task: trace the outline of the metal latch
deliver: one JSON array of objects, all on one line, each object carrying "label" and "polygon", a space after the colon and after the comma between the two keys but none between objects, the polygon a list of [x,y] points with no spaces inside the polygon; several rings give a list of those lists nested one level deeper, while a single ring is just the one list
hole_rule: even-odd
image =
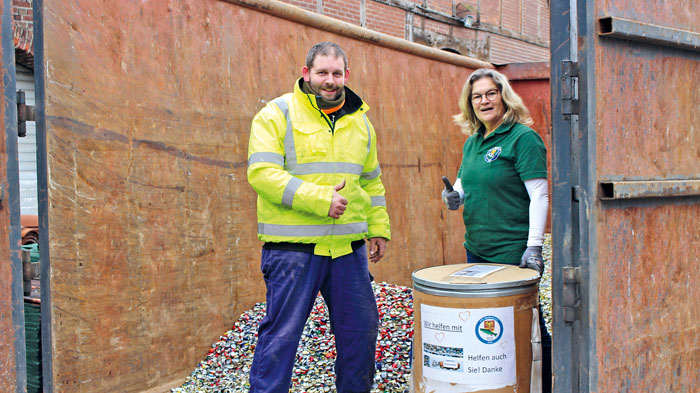
[{"label": "metal latch", "polygon": [[25,99],[25,92],[22,90],[17,90],[17,104],[18,126],[18,137],[26,137],[26,121],[35,121],[35,111],[33,106],[27,106]]},{"label": "metal latch", "polygon": [[579,115],[579,94],[578,84],[579,70],[578,63],[570,60],[562,60],[562,71],[561,82],[562,90],[561,94],[562,106],[562,114],[567,117],[573,114]]},{"label": "metal latch", "polygon": [[579,290],[579,286],[581,279],[580,267],[563,267],[563,318],[565,322],[573,322],[580,319],[579,312],[580,301]]}]

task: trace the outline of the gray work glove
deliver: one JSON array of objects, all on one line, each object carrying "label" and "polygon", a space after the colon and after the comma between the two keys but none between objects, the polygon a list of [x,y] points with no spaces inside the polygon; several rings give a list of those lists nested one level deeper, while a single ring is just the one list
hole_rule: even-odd
[{"label": "gray work glove", "polygon": [[538,272],[541,276],[544,270],[544,262],[542,256],[542,246],[528,246],[522,256],[519,267],[522,268],[529,268],[534,270]]},{"label": "gray work glove", "polygon": [[454,190],[451,183],[447,177],[443,176],[442,179],[444,183],[446,188],[442,192],[442,199],[444,203],[445,203],[449,210],[458,210],[460,205],[460,196],[458,192]]}]

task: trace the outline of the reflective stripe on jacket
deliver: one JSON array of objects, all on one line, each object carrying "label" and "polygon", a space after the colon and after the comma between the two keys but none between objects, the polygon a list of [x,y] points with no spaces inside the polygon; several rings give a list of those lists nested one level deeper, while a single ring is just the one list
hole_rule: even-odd
[{"label": "reflective stripe on jacket", "polygon": [[[352,253],[350,242],[368,237],[383,237],[390,240],[390,226],[384,196],[385,190],[380,178],[381,171],[377,159],[376,134],[365,114],[369,108],[356,94],[346,87],[346,102],[356,102],[358,108],[334,121],[317,108],[315,97],[301,92],[298,80],[293,93],[286,94],[268,103],[255,117],[252,122],[248,155],[248,181],[257,193],[258,238],[266,242],[316,243],[315,254],[336,257]],[[334,187],[344,180],[347,184],[339,193],[348,200],[345,212],[338,220],[328,216]]]}]

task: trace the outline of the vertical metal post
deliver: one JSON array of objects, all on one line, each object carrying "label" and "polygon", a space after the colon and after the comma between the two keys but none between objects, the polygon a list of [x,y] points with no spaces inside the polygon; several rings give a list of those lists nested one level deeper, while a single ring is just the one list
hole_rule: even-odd
[{"label": "vertical metal post", "polygon": [[12,322],[14,338],[14,342],[16,385],[16,393],[26,392],[27,377],[26,372],[26,357],[24,317],[22,261],[20,255],[21,224],[20,213],[18,149],[17,145],[18,131],[17,127],[16,74],[12,27],[12,12],[10,0],[3,0],[2,8],[2,42],[4,97],[4,113],[7,166],[7,177],[8,187],[5,197],[2,202],[4,208],[10,209],[10,227],[8,231],[10,239],[9,261],[1,261],[11,264],[12,278],[11,290],[12,294]]},{"label": "vertical metal post", "polygon": [[360,26],[362,27],[366,27],[367,25],[367,13],[366,0],[360,0]]},{"label": "vertical metal post", "polygon": [[42,387],[44,393],[53,393],[53,380],[52,319],[51,309],[52,305],[51,284],[48,209],[48,168],[46,150],[47,131],[45,113],[45,95],[46,75],[44,54],[43,17],[43,6],[44,0],[33,0],[33,28],[35,87],[35,111],[36,123],[38,206],[39,228],[40,270],[41,305],[41,325]]},{"label": "vertical metal post", "polygon": [[579,366],[575,353],[576,342],[575,337],[576,321],[566,322],[564,303],[568,300],[565,291],[564,273],[575,266],[574,247],[578,230],[574,196],[573,191],[578,184],[578,161],[574,144],[577,140],[574,136],[578,131],[578,116],[573,110],[573,99],[579,96],[572,91],[572,79],[565,76],[569,70],[565,70],[566,64],[577,62],[577,49],[576,0],[550,2],[550,45],[552,133],[552,255],[553,345],[553,369],[554,378],[553,391],[559,393],[580,393],[578,382]]},{"label": "vertical metal post", "polygon": [[579,374],[578,379],[579,391],[584,393],[597,391],[597,342],[596,338],[597,328],[597,248],[598,207],[596,172],[596,79],[595,2],[572,0],[576,5],[576,16],[572,21],[577,27],[577,46],[579,114],[577,118],[577,132],[571,136],[576,143],[574,156],[577,157],[577,184],[580,188],[578,202],[575,207],[576,220],[574,250],[574,267],[580,268],[580,281],[579,285],[580,305],[577,311],[580,317],[574,336],[576,347]]},{"label": "vertical metal post", "polygon": [[595,172],[595,122],[594,97],[587,93],[594,91],[593,65],[594,43],[588,43],[592,8],[585,1],[571,0],[567,2],[551,2],[550,34],[552,80],[553,164],[552,244],[553,248],[553,371],[555,375],[554,392],[586,393],[595,390],[595,378],[597,371],[590,361],[595,355],[595,313],[590,311],[596,304],[596,283],[595,244],[590,244],[595,238],[595,189],[590,174]]}]

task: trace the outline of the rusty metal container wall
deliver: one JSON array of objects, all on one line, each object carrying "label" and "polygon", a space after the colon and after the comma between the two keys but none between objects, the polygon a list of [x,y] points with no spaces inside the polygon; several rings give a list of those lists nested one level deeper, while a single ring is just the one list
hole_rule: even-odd
[{"label": "rusty metal container wall", "polygon": [[184,378],[203,357],[210,346],[243,311],[264,298],[264,285],[259,269],[260,242],[256,238],[255,195],[245,178],[248,132],[251,119],[264,103],[291,89],[310,45],[321,40],[335,40],[347,50],[350,60],[350,85],[371,105],[369,116],[376,128],[393,238],[384,261],[371,267],[376,280],[410,286],[411,272],[423,267],[464,261],[461,214],[449,214],[440,200],[441,175],[456,176],[464,137],[452,123],[462,84],[472,70],[315,29],[232,4],[216,1],[169,1],[129,3],[105,1],[81,2],[47,0],[43,2],[43,75],[37,76],[45,92],[45,144],[47,171],[48,250],[50,255],[51,361],[54,392],[139,392]]},{"label": "rusty metal container wall", "polygon": [[[44,2],[44,43],[46,107],[46,146],[48,166],[48,215],[51,264],[52,356],[54,392],[137,391],[171,379],[196,363],[212,340],[227,328],[237,311],[253,302],[260,289],[255,285],[238,285],[251,281],[254,233],[247,228],[252,218],[253,197],[245,185],[245,133],[247,119],[240,115],[256,103],[240,102],[233,93],[248,81],[232,77],[242,66],[230,63],[229,53],[212,49],[228,39],[211,31],[239,20],[224,3],[209,2],[206,7],[190,7],[190,3],[151,3],[141,7],[110,2],[48,2]],[[146,22],[123,25],[124,20]],[[186,23],[191,17],[198,23]]]},{"label": "rusty metal container wall", "polygon": [[700,239],[697,220],[688,217],[700,217],[700,205],[696,203],[670,206],[629,207],[609,210],[600,221],[599,246],[599,279],[600,289],[598,293],[598,392],[636,391],[657,391],[690,392],[700,386],[698,367],[700,363],[700,341],[698,293],[697,284],[700,273],[697,257],[700,253]]},{"label": "rusty metal container wall", "polygon": [[[700,202],[696,196],[625,201],[621,200],[599,202],[596,220],[597,268],[597,317],[596,342],[597,392],[636,391],[696,391],[700,383],[700,302],[700,289],[696,284],[700,279]],[[595,176],[598,182],[605,180],[700,180],[700,52],[696,52],[599,36],[595,37],[595,151]],[[618,1],[597,1],[595,15],[616,17],[699,33],[700,9],[694,0],[669,4],[652,1]]]}]

